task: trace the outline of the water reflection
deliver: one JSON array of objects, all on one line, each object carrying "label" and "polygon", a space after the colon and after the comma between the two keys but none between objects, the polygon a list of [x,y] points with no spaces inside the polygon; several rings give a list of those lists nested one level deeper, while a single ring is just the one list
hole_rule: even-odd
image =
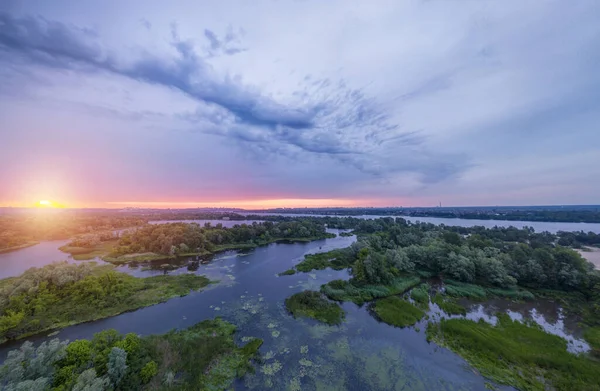
[{"label": "water reflection", "polygon": [[590,345],[581,338],[582,331],[578,324],[579,319],[573,316],[566,316],[560,304],[550,300],[539,299],[525,302],[517,302],[501,299],[493,299],[482,303],[475,303],[468,300],[462,300],[459,302],[467,308],[467,313],[466,318],[475,321],[483,320],[491,324],[495,325],[497,321],[495,314],[499,312],[508,314],[514,320],[522,322],[533,322],[541,327],[545,332],[562,337],[568,342],[567,347],[568,351],[575,353],[584,353],[590,351]]}]

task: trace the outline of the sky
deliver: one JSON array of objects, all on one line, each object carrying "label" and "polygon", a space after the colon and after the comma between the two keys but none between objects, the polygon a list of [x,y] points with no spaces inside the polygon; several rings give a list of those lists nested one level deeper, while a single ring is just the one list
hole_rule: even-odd
[{"label": "sky", "polygon": [[600,2],[596,0],[418,1],[195,1],[1,1],[0,8],[0,206],[29,206],[42,199],[72,207],[178,207],[213,206],[254,208],[292,206],[430,206],[600,204]]}]

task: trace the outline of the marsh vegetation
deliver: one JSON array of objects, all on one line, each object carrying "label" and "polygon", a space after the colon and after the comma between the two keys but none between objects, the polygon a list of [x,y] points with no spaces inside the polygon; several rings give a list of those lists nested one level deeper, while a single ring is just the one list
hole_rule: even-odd
[{"label": "marsh vegetation", "polygon": [[314,291],[304,291],[293,295],[285,300],[285,306],[288,311],[296,317],[301,316],[312,318],[330,325],[334,325],[339,324],[343,321],[345,314],[341,307],[336,303],[328,301],[321,293]]}]

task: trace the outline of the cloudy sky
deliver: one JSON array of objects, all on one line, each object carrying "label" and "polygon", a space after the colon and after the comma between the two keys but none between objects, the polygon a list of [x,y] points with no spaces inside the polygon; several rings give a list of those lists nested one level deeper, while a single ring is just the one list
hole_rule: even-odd
[{"label": "cloudy sky", "polygon": [[400,206],[463,205],[600,204],[600,1],[432,1],[174,1],[1,1],[0,8],[0,205],[27,205],[44,198],[72,206],[264,206],[391,205]]}]

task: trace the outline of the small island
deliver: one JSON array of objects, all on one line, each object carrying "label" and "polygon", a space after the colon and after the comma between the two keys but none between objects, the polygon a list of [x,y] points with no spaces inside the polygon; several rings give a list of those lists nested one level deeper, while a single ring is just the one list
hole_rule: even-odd
[{"label": "small island", "polygon": [[329,325],[338,325],[343,321],[345,314],[339,304],[328,301],[321,293],[307,290],[293,295],[285,300],[285,308],[295,317],[307,317],[312,318]]},{"label": "small island", "polygon": [[158,276],[139,278],[113,270],[113,265],[100,266],[93,263],[71,264],[64,262],[57,262],[41,268],[31,268],[18,277],[0,280],[0,342],[22,338],[32,335],[84,322],[93,321],[162,302],[174,297],[184,296],[211,283],[206,277],[189,274]]},{"label": "small island", "polygon": [[298,221],[268,222],[237,225],[228,229],[219,224],[213,226],[207,223],[203,227],[196,223],[181,223],[148,224],[116,235],[112,233],[81,235],[59,249],[72,255],[74,259],[92,259],[97,257],[114,264],[175,259],[179,257],[205,256],[229,250],[246,250],[274,243],[308,242],[337,236],[326,231],[324,224],[307,220]]}]

